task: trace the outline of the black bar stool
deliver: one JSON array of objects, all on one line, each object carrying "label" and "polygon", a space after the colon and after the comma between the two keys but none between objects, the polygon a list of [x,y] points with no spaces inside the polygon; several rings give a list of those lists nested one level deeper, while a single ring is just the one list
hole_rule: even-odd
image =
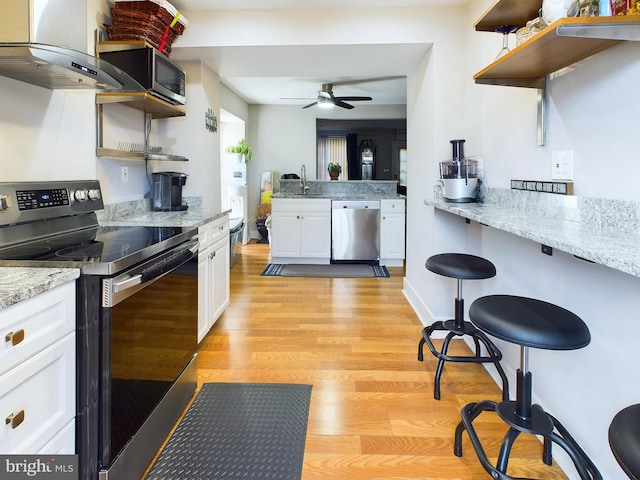
[{"label": "black bar stool", "polygon": [[[462,419],[456,429],[454,452],[457,457],[462,456],[462,433],[466,429],[482,466],[495,480],[504,480],[514,478],[506,475],[507,466],[512,446],[521,432],[538,435],[544,437],[543,462],[550,466],[552,462],[551,446],[553,442],[561,446],[572,460],[582,480],[602,480],[601,475],[583,450],[559,421],[536,404],[532,404],[532,375],[529,369],[529,347],[551,350],[572,350],[582,348],[590,343],[590,333],[585,323],[575,314],[553,304],[529,298],[506,295],[490,295],[478,299],[470,306],[469,317],[475,326],[489,334],[508,342],[520,345],[521,355],[521,364],[517,372],[516,400],[498,403],[486,400],[466,405],[462,410]],[[485,411],[495,411],[509,427],[504,437],[495,467],[490,463],[472,424],[473,420]]]},{"label": "black bar stool", "polygon": [[[434,382],[434,396],[435,400],[440,400],[440,383],[445,361],[475,363],[494,363],[503,383],[503,399],[507,400],[509,396],[508,380],[500,364],[502,354],[486,335],[464,319],[464,301],[462,297],[462,280],[473,280],[486,279],[496,276],[495,266],[489,261],[481,257],[459,253],[445,253],[432,256],[427,259],[425,266],[428,270],[440,275],[457,279],[457,296],[455,300],[454,319],[435,322],[430,326],[423,329],[418,349],[418,360],[423,362],[423,347],[426,342],[433,355],[439,359]],[[450,342],[455,336],[467,335],[473,338],[475,346],[475,356],[455,356],[447,355]],[[431,334],[435,331],[448,331],[441,350],[437,350],[431,339]],[[484,345],[487,352],[486,356],[482,356],[480,342]]]},{"label": "black bar stool", "polygon": [[614,456],[621,467],[630,479],[635,480],[640,480],[640,404],[636,404],[625,408],[616,414],[611,423],[609,429],[609,441],[610,447]]}]

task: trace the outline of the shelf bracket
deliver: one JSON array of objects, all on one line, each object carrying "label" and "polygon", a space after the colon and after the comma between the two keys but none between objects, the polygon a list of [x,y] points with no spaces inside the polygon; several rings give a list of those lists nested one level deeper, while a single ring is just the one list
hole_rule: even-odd
[{"label": "shelf bracket", "polygon": [[96,102],[96,145],[97,149],[103,148],[103,137],[104,139],[103,132],[104,132],[103,127],[103,105]]},{"label": "shelf bracket", "polygon": [[546,142],[546,114],[547,92],[547,78],[545,75],[541,87],[537,89],[537,146],[544,146]]},{"label": "shelf bracket", "polygon": [[640,41],[640,29],[637,24],[610,23],[598,24],[581,25],[575,24],[561,25],[556,28],[556,32],[557,36],[613,40]]}]

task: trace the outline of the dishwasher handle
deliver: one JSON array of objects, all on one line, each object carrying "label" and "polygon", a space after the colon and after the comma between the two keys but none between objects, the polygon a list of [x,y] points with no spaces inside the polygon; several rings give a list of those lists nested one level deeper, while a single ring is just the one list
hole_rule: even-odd
[{"label": "dishwasher handle", "polygon": [[332,200],[332,209],[355,209],[362,210],[366,209],[373,210],[380,210],[380,201],[376,200]]}]

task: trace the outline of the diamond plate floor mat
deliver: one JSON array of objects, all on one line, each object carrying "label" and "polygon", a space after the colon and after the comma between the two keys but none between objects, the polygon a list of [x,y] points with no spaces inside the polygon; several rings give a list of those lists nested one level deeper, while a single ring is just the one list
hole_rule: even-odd
[{"label": "diamond plate floor mat", "polygon": [[250,478],[254,479],[297,480],[301,477],[311,390],[311,385],[243,383],[208,383],[204,384],[149,472],[145,480],[201,480]]}]

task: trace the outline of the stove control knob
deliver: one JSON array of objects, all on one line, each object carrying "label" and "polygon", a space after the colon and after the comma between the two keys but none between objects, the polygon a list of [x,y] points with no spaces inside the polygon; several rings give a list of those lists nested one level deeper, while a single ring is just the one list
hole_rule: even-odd
[{"label": "stove control knob", "polygon": [[101,194],[99,189],[90,189],[88,192],[88,196],[89,200],[94,201],[96,201],[100,199],[101,198]]},{"label": "stove control knob", "polygon": [[79,202],[83,202],[87,201],[87,190],[81,189],[82,190],[77,190],[74,192],[74,196],[75,200]]},{"label": "stove control knob", "polygon": [[4,211],[8,209],[11,205],[10,204],[10,197],[7,195],[0,195],[0,211]]}]

